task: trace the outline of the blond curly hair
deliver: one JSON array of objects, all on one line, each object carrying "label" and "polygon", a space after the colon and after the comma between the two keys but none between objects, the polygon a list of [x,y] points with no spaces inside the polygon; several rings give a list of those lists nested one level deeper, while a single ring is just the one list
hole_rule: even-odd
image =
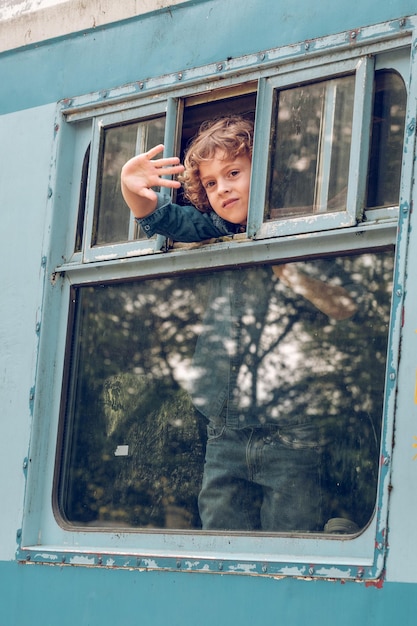
[{"label": "blond curly hair", "polygon": [[227,116],[219,119],[207,121],[202,124],[197,134],[191,142],[187,150],[184,160],[185,171],[179,178],[184,187],[184,196],[197,208],[203,212],[207,212],[211,209],[206,192],[200,180],[200,165],[202,161],[211,160],[218,149],[225,154],[225,158],[233,159],[239,156],[246,155],[251,159],[253,146],[253,121],[239,116]]}]

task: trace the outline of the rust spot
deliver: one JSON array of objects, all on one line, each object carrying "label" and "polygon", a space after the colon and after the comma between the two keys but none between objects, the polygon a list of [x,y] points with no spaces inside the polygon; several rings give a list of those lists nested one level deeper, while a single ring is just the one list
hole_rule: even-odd
[{"label": "rust spot", "polygon": [[359,34],[360,30],[361,29],[354,29],[349,32],[349,40],[351,43],[355,43]]},{"label": "rust spot", "polygon": [[384,581],[383,578],[381,578],[375,581],[366,581],[365,584],[366,587],[374,587],[379,589],[383,588]]}]

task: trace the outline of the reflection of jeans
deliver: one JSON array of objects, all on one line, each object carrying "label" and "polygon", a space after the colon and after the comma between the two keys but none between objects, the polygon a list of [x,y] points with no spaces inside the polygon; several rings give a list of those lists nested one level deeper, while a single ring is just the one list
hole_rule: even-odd
[{"label": "reflection of jeans", "polygon": [[313,427],[298,426],[281,430],[274,426],[237,429],[229,428],[219,420],[218,424],[210,422],[208,426],[208,439],[202,488],[199,498],[199,509],[204,530],[253,530],[290,532],[295,531],[313,531],[322,530],[320,470],[321,449],[314,440]]}]

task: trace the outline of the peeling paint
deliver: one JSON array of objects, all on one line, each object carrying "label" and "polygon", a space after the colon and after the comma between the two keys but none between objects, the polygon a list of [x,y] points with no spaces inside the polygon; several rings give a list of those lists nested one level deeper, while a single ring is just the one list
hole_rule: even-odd
[{"label": "peeling paint", "polygon": [[146,568],[150,569],[154,569],[156,570],[160,569],[160,567],[157,562],[153,559],[143,559],[143,564]]},{"label": "peeling paint", "polygon": [[41,553],[35,554],[33,558],[36,560],[41,559],[45,561],[54,562],[58,562],[56,561],[60,560],[58,555],[52,553],[48,553],[45,552]]},{"label": "peeling paint", "polygon": [[256,571],[256,566],[255,564],[247,563],[237,563],[239,564],[229,566],[228,570],[234,572],[252,573],[252,572]]},{"label": "peeling paint", "polygon": [[69,560],[70,565],[94,565],[95,563],[95,558],[91,556],[83,555],[74,555],[76,556],[72,556]]}]

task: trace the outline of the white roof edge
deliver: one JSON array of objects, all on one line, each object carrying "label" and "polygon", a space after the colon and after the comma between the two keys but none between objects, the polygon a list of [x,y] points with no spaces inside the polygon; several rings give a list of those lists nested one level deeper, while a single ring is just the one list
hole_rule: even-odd
[{"label": "white roof edge", "polygon": [[80,32],[151,12],[160,10],[186,2],[188,0],[125,0],[118,2],[111,0],[90,0],[83,2],[76,0],[38,0],[31,2],[13,2],[7,7],[2,7],[0,2],[0,53],[12,50],[76,32]]}]

